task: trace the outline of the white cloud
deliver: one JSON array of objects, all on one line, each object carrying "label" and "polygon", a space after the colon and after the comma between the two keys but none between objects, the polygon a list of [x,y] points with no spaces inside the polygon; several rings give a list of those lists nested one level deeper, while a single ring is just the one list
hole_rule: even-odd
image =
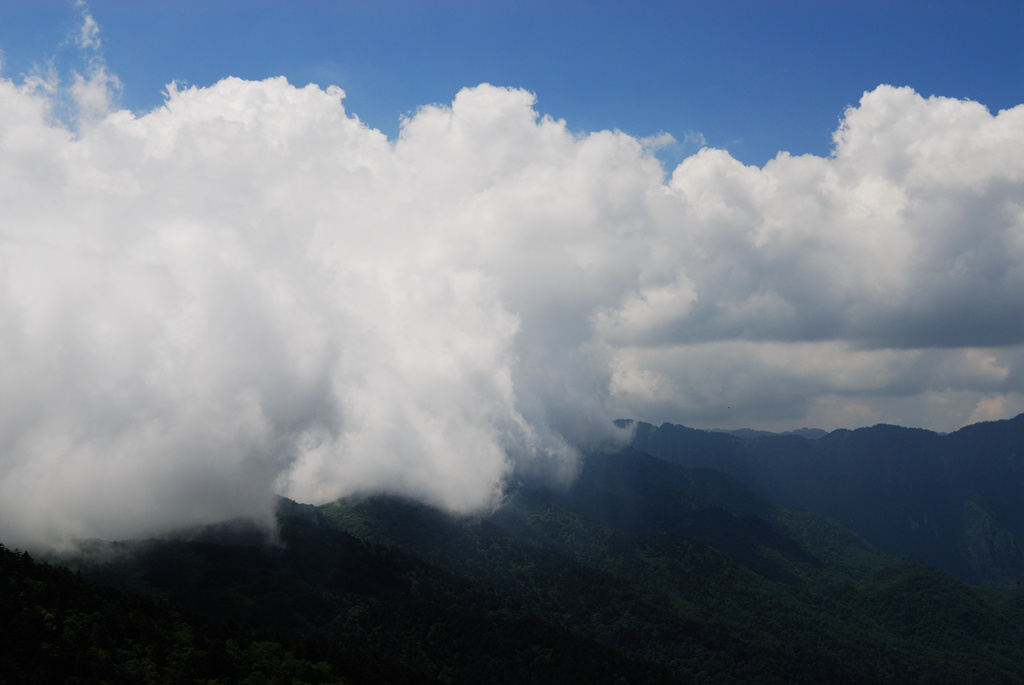
[{"label": "white cloud", "polygon": [[707,146],[707,142],[705,136],[700,131],[688,130],[683,135],[683,142],[684,144],[700,148]]},{"label": "white cloud", "polygon": [[[641,138],[639,141],[642,146],[651,150],[656,151],[673,146],[677,143],[676,139],[669,133],[665,132],[660,132],[658,134]],[[688,137],[685,142],[690,142]]]},{"label": "white cloud", "polygon": [[91,68],[86,77],[76,72],[69,90],[76,111],[78,124],[89,123],[105,115],[112,109],[117,94],[121,87],[119,79],[108,72],[102,63],[98,63]]},{"label": "white cloud", "polygon": [[76,36],[76,43],[79,48],[86,49],[98,49],[101,44],[99,37],[99,27],[91,13],[85,7],[85,3],[78,3],[77,6],[83,8],[82,23]]},{"label": "white cloud", "polygon": [[986,421],[995,421],[1010,418],[1024,410],[1024,399],[1019,394],[1015,397],[1004,395],[997,395],[980,399],[970,416],[970,423]]},{"label": "white cloud", "polygon": [[646,143],[616,131],[577,136],[560,121],[537,115],[531,93],[484,85],[459,92],[450,106],[427,106],[408,119],[392,141],[345,112],[340,89],[227,79],[207,89],[169,87],[165,106],[142,116],[112,109],[113,78],[103,72],[80,87],[76,133],[52,123],[48,113],[59,94],[0,80],[0,400],[0,536],[10,545],[73,536],[129,537],[232,516],[265,516],[272,490],[311,502],[371,489],[405,493],[461,512],[491,505],[511,472],[566,479],[574,473],[577,446],[616,438],[610,420],[618,415],[696,423],[835,425],[862,418],[963,422],[984,397],[1019,397],[1024,388],[1024,223],[1024,106],[992,116],[976,103],[921,98],[908,89],[878,88],[847,113],[832,158],[779,156],[763,168],[745,167],[721,150],[704,149],[679,165],[668,182]]}]

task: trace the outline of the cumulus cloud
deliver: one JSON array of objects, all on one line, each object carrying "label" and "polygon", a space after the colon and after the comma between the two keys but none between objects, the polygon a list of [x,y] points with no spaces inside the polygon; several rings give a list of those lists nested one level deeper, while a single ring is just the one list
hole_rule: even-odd
[{"label": "cumulus cloud", "polygon": [[[921,97],[909,89],[879,87],[846,113],[831,158],[779,156],[762,168],[744,166],[721,150],[705,149],[682,162],[667,179],[648,142],[608,130],[584,135],[538,113],[531,93],[485,85],[459,91],[450,106],[426,106],[406,120],[392,141],[344,110],[342,90],[228,78],[207,89],[168,87],[165,105],[142,116],[114,109],[110,97],[81,97],[75,131],[53,123],[54,92],[0,79],[0,493],[0,536],[7,545],[148,534],[238,516],[266,518],[274,492],[317,503],[355,492],[397,492],[461,512],[492,506],[509,476],[572,479],[579,449],[623,439],[610,420],[619,416],[702,424],[782,422],[831,426],[887,413],[894,423],[914,400],[929,420],[957,421],[1017,404],[1024,382],[1024,310],[1024,106],[993,115],[976,103]],[[100,79],[93,95],[117,86]]]},{"label": "cumulus cloud", "polygon": [[[625,406],[665,421],[681,414],[714,424],[812,422],[835,428],[843,398],[875,397],[873,420],[899,421],[949,430],[965,423],[983,391],[1008,391],[1020,407],[1020,343],[1024,335],[1024,116],[1024,106],[992,115],[979,103],[933,97],[926,100],[908,88],[880,86],[846,112],[830,158],[781,154],[762,168],[744,166],[720,150],[704,149],[675,168],[667,190],[678,200],[675,255],[667,260],[678,268],[675,276],[664,272],[627,307],[601,314],[598,329],[620,348],[616,383]],[[652,400],[643,386],[654,370],[664,392]]]}]

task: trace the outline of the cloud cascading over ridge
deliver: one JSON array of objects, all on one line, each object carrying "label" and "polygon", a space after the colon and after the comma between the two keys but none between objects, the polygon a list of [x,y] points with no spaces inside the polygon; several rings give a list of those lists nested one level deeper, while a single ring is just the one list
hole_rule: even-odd
[{"label": "cloud cascading over ridge", "polygon": [[[315,503],[357,491],[395,491],[460,512],[492,505],[512,471],[566,481],[575,471],[577,448],[620,438],[610,421],[617,416],[707,424],[812,424],[830,427],[883,420],[953,427],[982,412],[1024,410],[1024,106],[992,115],[978,103],[920,96],[908,88],[878,87],[845,113],[832,158],[780,155],[763,168],[743,166],[722,150],[703,149],[666,175],[648,146],[621,132],[574,133],[564,122],[538,115],[531,93],[485,85],[460,91],[450,106],[426,106],[405,121],[399,139],[389,140],[345,111],[341,89],[228,79],[208,88],[169,88],[165,105],[144,115],[115,110],[81,119],[74,132],[52,121],[52,93],[0,80],[0,539],[12,545],[79,537],[124,538],[237,516],[265,517],[274,491]],[[102,69],[81,87],[110,87]]]}]

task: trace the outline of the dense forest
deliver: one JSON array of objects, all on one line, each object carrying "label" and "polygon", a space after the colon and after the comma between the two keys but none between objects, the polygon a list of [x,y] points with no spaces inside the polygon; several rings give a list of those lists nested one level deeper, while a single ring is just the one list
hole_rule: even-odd
[{"label": "dense forest", "polygon": [[[958,437],[879,428],[820,436],[730,436],[674,427],[638,427],[635,441],[666,458],[635,449],[587,455],[573,487],[557,491],[529,482],[510,483],[503,507],[485,515],[458,518],[415,502],[384,496],[349,498],[318,507],[280,499],[275,537],[241,521],[188,532],[174,539],[84,544],[77,555],[40,562],[23,552],[0,549],[1,682],[404,683],[1024,683],[1024,591],[1007,582],[973,586],[906,553],[882,551],[857,527],[808,507],[796,508],[779,495],[792,485],[757,461],[830,459],[829,469],[852,463],[890,470],[899,487],[921,492],[943,481],[962,441],[974,440],[973,463],[1005,479],[1012,469],[1004,463],[1020,418]],[[974,491],[993,521],[1004,514],[978,475],[942,492]],[[707,444],[684,443],[671,453],[673,431]],[[828,483],[821,471],[807,465],[809,478]],[[917,471],[926,485],[910,485]]]},{"label": "dense forest", "polygon": [[254,685],[285,683],[429,683],[437,681],[386,660],[349,651],[323,641],[287,639],[279,633],[257,631],[234,622],[215,619],[200,612],[154,599],[150,596],[122,591],[85,581],[79,573],[37,562],[27,553],[0,547],[0,683],[12,685],[64,683],[248,683]]}]

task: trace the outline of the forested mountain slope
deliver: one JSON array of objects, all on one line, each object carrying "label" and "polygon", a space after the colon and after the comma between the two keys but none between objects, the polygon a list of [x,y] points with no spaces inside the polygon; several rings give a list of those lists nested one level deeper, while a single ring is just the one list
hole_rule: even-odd
[{"label": "forested mountain slope", "polygon": [[289,683],[330,684],[367,683],[403,685],[437,683],[433,679],[403,666],[321,641],[298,641],[214,618],[138,594],[133,594],[89,582],[65,569],[35,562],[28,553],[13,551],[0,546],[0,683],[5,685],[97,683],[163,684],[168,683]]},{"label": "forested mountain slope", "polygon": [[281,499],[279,509],[279,539],[254,545],[252,531],[242,526],[232,539],[230,530],[219,526],[210,542],[203,531],[192,531],[189,539],[129,543],[91,552],[88,558],[68,559],[89,579],[123,589],[150,594],[221,619],[235,620],[258,629],[279,631],[296,639],[313,639],[406,668],[445,683],[546,683],[583,681],[598,683],[686,683],[664,668],[625,657],[620,652],[550,622],[516,597],[491,589],[402,552],[356,538],[339,529],[313,507]]},{"label": "forested mountain slope", "polygon": [[[394,682],[419,680],[452,683],[996,683],[1024,682],[1024,590],[975,588],[914,560],[882,553],[841,523],[808,510],[780,509],[723,472],[681,466],[629,448],[615,454],[588,454],[574,486],[561,491],[524,483],[511,486],[502,508],[474,517],[455,517],[415,502],[382,496],[344,499],[318,508],[281,499],[277,536],[267,540],[252,525],[223,525],[164,540],[96,544],[64,562],[83,574],[47,570],[84,588],[91,581],[155,597],[176,612],[198,612],[219,623],[279,636],[274,652],[317,665],[320,681],[293,675],[294,682]],[[34,582],[30,593],[15,573],[4,570],[4,603],[26,616],[67,615],[27,597],[52,595],[47,577]],[[233,660],[259,661],[247,651],[260,640],[241,636],[214,639]],[[146,640],[121,634],[115,648],[154,653]],[[66,642],[69,663],[79,664],[92,642]],[[80,633],[48,629],[43,646]],[[329,652],[303,652],[293,644],[323,644]],[[96,589],[112,607],[127,596]],[[216,682],[242,682],[241,670]],[[209,640],[191,648],[210,655]],[[132,682],[115,673],[108,682]]]},{"label": "forested mountain slope", "polygon": [[[1014,591],[985,596],[962,583],[917,562],[880,553],[839,523],[809,512],[777,510],[727,476],[709,470],[682,468],[629,449],[619,454],[590,455],[575,486],[564,492],[522,486],[497,513],[481,519],[457,519],[415,503],[381,497],[343,500],[320,509],[354,535],[406,551],[460,575],[519,597],[547,618],[636,657],[667,665],[698,682],[909,682],[932,679],[936,682],[1010,682],[1024,674],[1013,661],[1024,654],[1014,641],[1024,626],[1024,616],[1013,609]],[[600,573],[583,573],[569,561]]]}]

